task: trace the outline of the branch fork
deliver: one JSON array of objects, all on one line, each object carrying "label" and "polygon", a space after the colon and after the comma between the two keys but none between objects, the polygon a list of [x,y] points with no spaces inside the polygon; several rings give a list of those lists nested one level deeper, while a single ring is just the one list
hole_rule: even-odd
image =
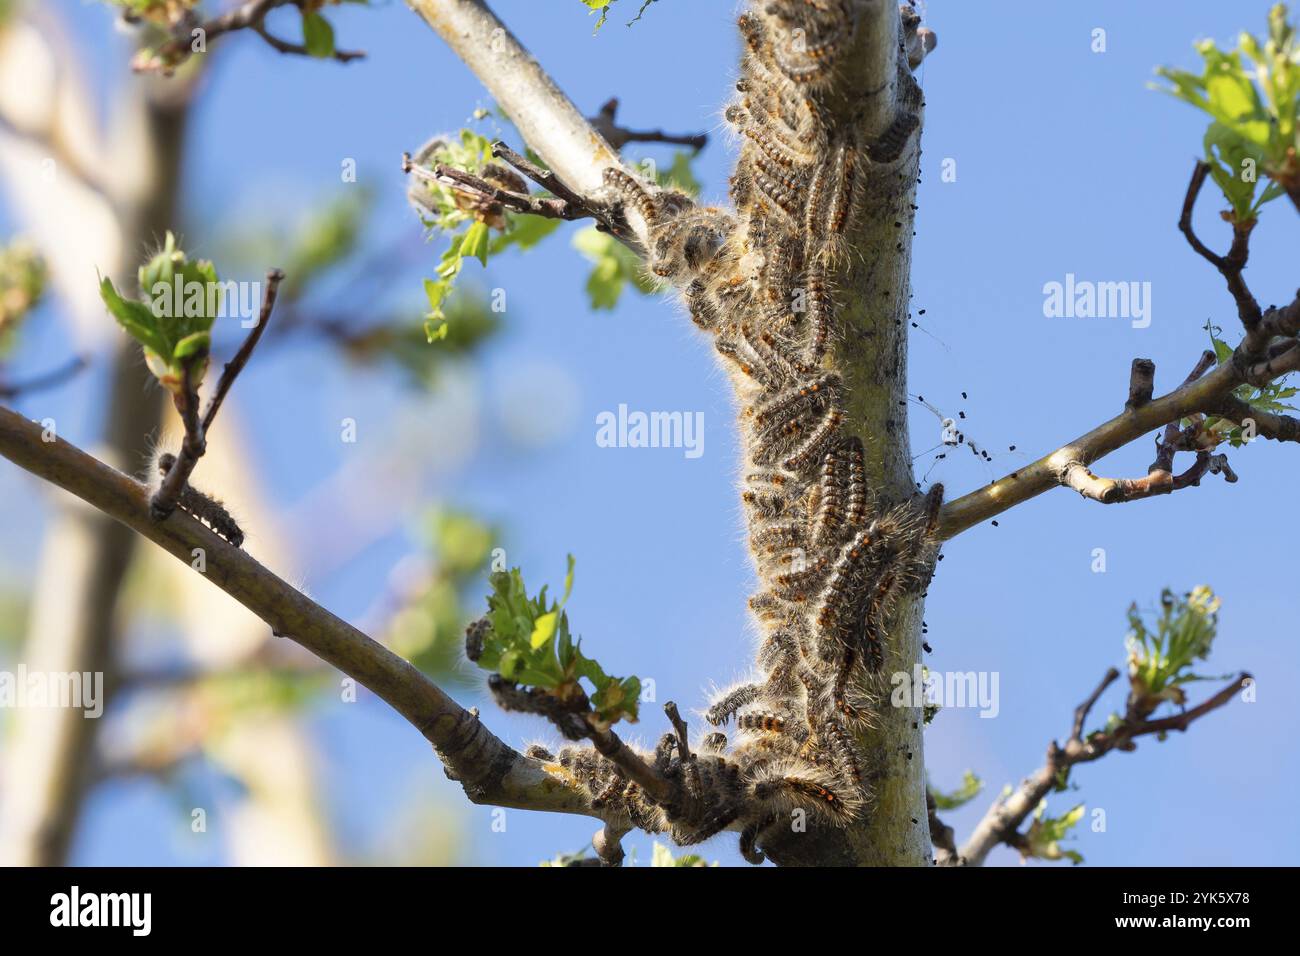
[{"label": "branch fork", "polygon": [[206,452],[206,437],[228,393],[262,337],[273,311],[279,287],[285,274],[279,269],[268,270],[259,319],[232,360],[225,365],[213,395],[201,417],[199,411],[198,383],[194,379],[195,371],[207,361],[207,354],[194,356],[185,363],[182,387],[172,397],[185,429],[180,451],[172,467],[168,469],[150,502],[150,515],[157,521],[165,520],[175,509],[199,460]]}]

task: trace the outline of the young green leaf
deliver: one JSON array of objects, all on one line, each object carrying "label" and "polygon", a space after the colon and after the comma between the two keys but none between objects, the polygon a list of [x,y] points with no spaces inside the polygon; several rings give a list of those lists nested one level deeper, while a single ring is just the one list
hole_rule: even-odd
[{"label": "young green leaf", "polygon": [[1222,602],[1208,586],[1198,586],[1183,598],[1166,589],[1162,592],[1160,613],[1151,627],[1134,604],[1129,608],[1129,632],[1126,639],[1132,708],[1143,719],[1165,702],[1180,706],[1187,700],[1181,685],[1210,678],[1195,673],[1192,669],[1196,661],[1205,660],[1210,653],[1217,630],[1217,614]]},{"label": "young green leaf", "polygon": [[304,9],[302,15],[302,24],[304,45],[308,53],[312,56],[320,58],[331,58],[335,52],[335,37],[333,27],[320,13],[312,10]]},{"label": "young green leaf", "polygon": [[1083,862],[1083,856],[1076,851],[1062,848],[1060,843],[1083,818],[1086,807],[1082,804],[1077,805],[1059,818],[1046,817],[1046,801],[1042,801],[1035,811],[1030,826],[1025,835],[1025,843],[1019,847],[1022,857],[1056,861],[1068,859],[1075,865]]},{"label": "young green leaf", "polygon": [[945,811],[957,809],[976,797],[982,790],[984,785],[982,780],[968,769],[964,774],[962,784],[957,790],[946,794],[933,788],[931,790],[937,809]]},{"label": "young green leaf", "polygon": [[492,574],[487,620],[490,626],[477,660],[479,666],[521,684],[546,691],[561,699],[570,700],[579,691],[579,682],[585,680],[590,686],[591,718],[594,724],[604,729],[620,720],[636,721],[641,682],[635,677],[609,677],[598,663],[582,654],[579,646],[570,633],[567,613],[564,609],[572,587],[574,564],[570,555],[563,597],[559,602],[549,601],[544,586],[535,598],[529,596],[518,568]]},{"label": "young green leaf", "polygon": [[[1300,197],[1300,47],[1296,43],[1296,31],[1287,21],[1287,7],[1279,2],[1270,10],[1268,36],[1262,40],[1242,32],[1235,51],[1222,51],[1211,39],[1196,44],[1204,64],[1201,73],[1160,67],[1156,72],[1171,85],[1159,88],[1206,113],[1213,120],[1204,137],[1206,159],[1214,179],[1231,205],[1236,222],[1253,221],[1264,204],[1286,192]],[[1254,195],[1259,174],[1271,179],[1257,200]]]},{"label": "young green leaf", "polygon": [[617,304],[625,287],[630,283],[636,290],[644,294],[652,294],[657,288],[647,276],[643,265],[636,255],[611,236],[592,227],[575,234],[572,245],[595,266],[585,284],[593,310],[612,310]]}]

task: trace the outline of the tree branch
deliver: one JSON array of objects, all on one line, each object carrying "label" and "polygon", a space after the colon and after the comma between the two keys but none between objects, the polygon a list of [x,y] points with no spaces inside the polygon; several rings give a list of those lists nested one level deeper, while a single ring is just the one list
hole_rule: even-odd
[{"label": "tree branch", "polygon": [[[939,536],[947,540],[985,520],[1006,511],[1063,483],[1099,501],[1127,501],[1161,492],[1153,487],[1142,493],[1142,485],[1155,486],[1166,480],[1152,477],[1127,486],[1109,479],[1098,479],[1087,469],[1092,463],[1157,428],[1174,425],[1183,418],[1199,413],[1217,415],[1238,423],[1253,419],[1258,434],[1280,441],[1300,441],[1300,423],[1295,418],[1255,409],[1232,394],[1240,384],[1264,384],[1300,368],[1300,345],[1288,347],[1271,359],[1251,365],[1248,358],[1248,337],[1238,347],[1231,360],[1196,378],[1196,372],[1209,362],[1203,357],[1195,372],[1179,388],[1159,398],[1132,406],[1133,387],[1130,383],[1130,402],[1121,414],[1036,461],[944,506],[940,515]],[[1300,293],[1294,302],[1282,309],[1269,309],[1269,328],[1286,329],[1292,321],[1300,325]],[[1198,476],[1194,470],[1182,477],[1183,483],[1193,483]],[[1173,490],[1177,480],[1170,477],[1168,490]]]},{"label": "tree branch", "polygon": [[[476,76],[519,131],[526,143],[540,155],[551,171],[577,195],[590,197],[602,191],[604,171],[609,168],[626,168],[617,153],[482,0],[407,0],[408,5],[437,33]],[[626,212],[637,243],[644,246],[646,237],[645,224],[635,209]]]},{"label": "tree branch", "polygon": [[[304,45],[283,40],[270,33],[263,25],[259,24],[250,28],[262,39],[276,51],[285,54],[307,56],[313,56]],[[365,58],[367,54],[363,51],[357,50],[341,50],[335,49],[330,57],[339,63],[347,63],[357,59]]]},{"label": "tree branch", "polygon": [[260,340],[274,309],[278,287],[285,275],[278,268],[268,271],[259,319],[232,360],[224,366],[217,386],[206,410],[200,419],[197,383],[192,380],[193,370],[199,361],[206,362],[207,355],[198,356],[185,364],[183,389],[173,397],[185,429],[181,450],[171,467],[167,469],[158,489],[151,499],[151,512],[157,520],[163,520],[174,511],[199,460],[206,452],[207,434],[227,394]]},{"label": "tree branch", "polygon": [[273,268],[267,272],[262,304],[257,322],[232,360],[224,366],[217,386],[203,416],[202,427],[205,434],[210,429],[225,398],[259,342],[267,327],[275,306],[279,286],[285,276],[279,268]]},{"label": "tree branch", "polygon": [[[847,254],[827,278],[845,301],[837,320],[845,333],[835,338],[835,362],[845,375],[844,429],[885,454],[869,456],[867,482],[887,496],[903,501],[915,493],[905,418],[897,409],[906,407],[906,341],[912,223],[919,158],[916,131],[921,126],[922,96],[908,66],[934,47],[934,34],[921,33],[915,14],[891,0],[852,0],[847,9],[854,22],[830,82],[819,94],[825,121],[864,144],[852,189],[862,198],[851,233],[844,236]],[[602,196],[606,169],[624,168],[617,154],[481,0],[406,0],[468,66],[555,175],[580,196]],[[919,708],[883,708],[879,725],[865,732],[859,742],[880,781],[874,811],[845,829],[821,825],[790,839],[775,832],[763,845],[777,864],[927,865],[930,859],[929,836],[922,819],[925,795]],[[893,618],[884,669],[909,671],[920,657],[920,603],[909,599]],[[644,251],[648,234],[640,210],[630,203],[626,210],[633,239]]]},{"label": "tree branch", "polygon": [[1099,759],[1114,750],[1132,751],[1135,738],[1174,731],[1185,731],[1197,719],[1225,705],[1253,679],[1244,672],[1230,684],[1196,707],[1162,719],[1146,720],[1130,707],[1124,719],[1113,729],[1084,735],[1084,725],[1090,712],[1100,697],[1121,675],[1117,669],[1111,668],[1088,698],[1076,708],[1070,737],[1063,748],[1053,741],[1049,744],[1044,765],[1028,778],[1011,794],[994,802],[974,830],[954,862],[974,866],[982,865],[993,848],[1002,842],[1014,846],[1023,840],[1019,828],[1050,792],[1063,788],[1069,772],[1074,766]]},{"label": "tree branch", "polygon": [[1239,317],[1248,335],[1255,330],[1261,318],[1260,306],[1248,288],[1242,275],[1249,256],[1249,238],[1257,220],[1238,222],[1231,220],[1233,239],[1228,255],[1220,256],[1211,250],[1196,236],[1191,221],[1194,206],[1210,169],[1206,162],[1198,161],[1194,168],[1185,197],[1178,225],[1194,251],[1208,261],[1222,274],[1237,307]]},{"label": "tree branch", "polygon": [[616,123],[616,115],[620,101],[615,97],[603,104],[596,116],[589,119],[597,131],[613,149],[621,151],[628,143],[639,142],[673,144],[686,146],[697,152],[701,150],[707,145],[708,137],[707,133],[687,134],[669,134],[660,130],[638,131],[623,128]]},{"label": "tree branch", "polygon": [[71,493],[188,564],[198,549],[206,555],[204,576],[267,623],[275,633],[285,635],[374,692],[419,730],[434,746],[450,777],[460,782],[471,802],[515,808],[600,816],[583,796],[549,775],[540,762],[520,755],[490,732],[474,714],[463,709],[414,666],[303,595],[244,552],[239,550],[184,513],[178,512],[161,522],[150,517],[147,487],[97,460],[60,438],[44,442],[40,426],[0,406],[0,454],[31,473]]},{"label": "tree branch", "polygon": [[[310,55],[305,46],[279,39],[266,30],[264,22],[267,15],[276,8],[292,5],[302,8],[303,0],[248,0],[240,5],[200,23],[192,14],[180,18],[174,26],[172,38],[152,50],[142,50],[133,62],[133,68],[138,72],[161,71],[168,74],[193,54],[194,30],[202,31],[204,45],[226,34],[248,29],[255,33],[274,49],[283,54]],[[345,63],[366,56],[363,51],[335,50],[331,57],[337,61]]]},{"label": "tree branch", "polygon": [[928,826],[931,842],[935,852],[935,865],[952,865],[958,860],[958,852],[955,842],[955,834],[953,828],[943,823],[937,813],[937,805],[933,792],[927,788],[926,798],[928,819]]}]

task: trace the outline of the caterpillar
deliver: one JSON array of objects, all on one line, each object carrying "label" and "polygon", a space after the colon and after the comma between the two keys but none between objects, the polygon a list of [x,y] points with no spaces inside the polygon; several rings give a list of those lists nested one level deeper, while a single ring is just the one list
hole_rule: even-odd
[{"label": "caterpillar", "polygon": [[[177,500],[177,507],[203,522],[215,533],[237,548],[242,547],[245,537],[242,530],[221,502],[197,490],[187,483],[182,489]],[[158,457],[157,464],[159,475],[165,478],[176,462],[176,456],[170,453],[164,453]]]},{"label": "caterpillar", "polygon": [[708,337],[737,390],[742,458],[739,494],[759,586],[748,602],[758,630],[756,676],[717,695],[703,715],[712,728],[735,723],[736,738],[712,730],[694,755],[671,733],[645,758],[677,785],[671,806],[658,806],[600,755],[568,746],[558,753],[562,770],[606,810],[638,826],[666,831],[680,844],[698,843],[729,827],[739,831],[742,856],[757,863],[791,810],[803,809],[828,826],[843,826],[868,810],[870,773],[854,735],[880,712],[890,619],[905,595],[925,589],[937,557],[935,528],[943,491],[892,502],[869,484],[864,443],[847,431],[848,378],[831,350],[838,328],[832,274],[854,229],[871,166],[899,160],[919,125],[920,91],[904,64],[898,113],[886,131],[870,141],[857,130],[831,123],[827,85],[855,35],[854,6],[843,0],[760,0],[737,20],[744,46],[736,97],[723,114],[736,131],[740,157],[729,185],[733,210],[697,205],[679,192],[657,189],[615,168],[603,179],[612,203],[637,212],[646,220],[649,271],[681,291],[693,324]]}]

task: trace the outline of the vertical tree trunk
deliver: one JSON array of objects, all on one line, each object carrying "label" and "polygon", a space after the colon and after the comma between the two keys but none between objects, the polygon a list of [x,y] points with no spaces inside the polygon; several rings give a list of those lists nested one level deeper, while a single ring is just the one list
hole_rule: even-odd
[{"label": "vertical tree trunk", "polygon": [[[838,323],[843,337],[835,342],[835,364],[846,381],[847,431],[864,440],[868,484],[888,501],[903,501],[916,494],[908,430],[907,349],[909,323],[911,253],[920,149],[920,128],[896,163],[863,165],[862,205],[844,264],[835,279]],[[780,865],[924,866],[930,864],[931,850],[927,823],[921,707],[891,707],[892,674],[911,674],[920,661],[923,600],[919,595],[900,606],[887,633],[884,666],[873,692],[879,701],[876,725],[859,736],[873,797],[870,812],[845,831],[809,822],[809,833],[786,837],[781,846],[769,848],[769,856]],[[855,54],[848,60],[857,70],[842,76],[836,99],[839,122],[859,122],[865,140],[875,139],[889,127],[900,109],[908,109],[910,70],[899,49],[900,19],[894,0],[862,0]]]},{"label": "vertical tree trunk", "polygon": [[[135,549],[136,535],[125,526],[75,501],[63,501],[51,522],[43,548],[23,658],[29,670],[47,672],[103,671],[107,697],[113,687],[113,651],[118,632],[118,597]],[[99,723],[74,709],[35,709],[19,713],[5,753],[6,804],[0,841],[0,865],[57,865],[65,863],[82,804]],[[124,185],[112,196],[119,218],[123,260],[114,271],[119,286],[133,287],[135,257],[174,226],[188,108],[188,90],[180,95],[150,80],[134,81],[130,96],[139,98],[139,135],[110,154]],[[149,451],[148,438],[159,426],[163,405],[159,389],[150,386],[138,346],[121,336],[112,360],[102,455],[116,466],[134,471]]]}]

